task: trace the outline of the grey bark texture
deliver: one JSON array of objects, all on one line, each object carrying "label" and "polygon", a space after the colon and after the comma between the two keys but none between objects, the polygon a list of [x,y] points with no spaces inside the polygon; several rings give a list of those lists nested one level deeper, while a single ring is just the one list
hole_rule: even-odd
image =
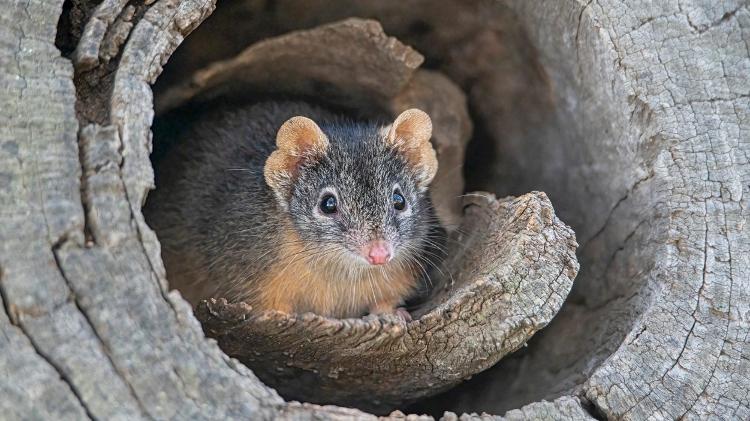
[{"label": "grey bark texture", "polygon": [[[260,8],[255,1],[227,2],[191,38],[169,63],[186,74],[242,49],[210,42],[217,33],[263,37],[354,16],[377,18],[389,33],[413,45],[465,92],[480,133],[467,172],[468,186],[506,195],[544,189],[561,216],[579,233],[581,272],[562,311],[527,347],[448,395],[456,410],[504,412],[507,419],[584,419],[592,414],[615,419],[745,419],[750,418],[750,306],[750,231],[748,227],[750,187],[750,12],[746,1],[509,0],[466,2],[279,1],[269,15],[258,12],[246,23],[225,26],[231,10]],[[163,0],[132,4],[105,0],[91,16],[71,65],[53,44],[63,1],[4,1],[0,17],[0,294],[4,311],[0,311],[0,411],[9,418],[186,418],[375,419],[361,411],[286,402],[206,338],[183,299],[167,290],[157,242],[139,211],[153,182],[149,157],[153,83],[173,51],[213,10],[213,2]],[[177,70],[163,74],[164,83],[178,80]]]}]

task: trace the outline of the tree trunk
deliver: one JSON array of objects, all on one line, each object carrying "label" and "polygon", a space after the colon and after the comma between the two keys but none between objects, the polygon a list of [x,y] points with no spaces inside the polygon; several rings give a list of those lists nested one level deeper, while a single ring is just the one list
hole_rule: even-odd
[{"label": "tree trunk", "polygon": [[[412,45],[465,92],[477,131],[467,153],[467,187],[494,191],[500,196],[544,189],[561,215],[578,232],[581,271],[559,316],[521,351],[436,400],[421,401],[415,409],[504,413],[507,419],[655,418],[750,418],[750,345],[750,230],[748,226],[750,185],[750,13],[747,2],[687,0],[644,7],[638,2],[513,0],[490,2],[277,1],[271,8],[250,0],[222,3],[211,20],[201,24],[214,8],[213,1],[128,2],[124,0],[82,1],[16,0],[0,9],[0,81],[0,298],[3,305],[0,314],[0,411],[10,419],[161,418],[326,419],[375,418],[359,410],[287,402],[205,336],[191,309],[177,293],[168,291],[157,240],[140,212],[153,181],[150,153],[154,98],[211,62],[229,58],[243,48],[227,39],[251,41],[352,16],[379,19],[387,32]],[[171,60],[152,93],[152,86],[170,55]],[[182,48],[172,55],[185,36],[198,27]]]}]

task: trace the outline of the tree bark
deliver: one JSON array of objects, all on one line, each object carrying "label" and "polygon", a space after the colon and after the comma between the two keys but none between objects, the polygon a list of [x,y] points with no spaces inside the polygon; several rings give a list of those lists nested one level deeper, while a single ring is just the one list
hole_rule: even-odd
[{"label": "tree bark", "polygon": [[[419,51],[444,50],[454,54],[443,70],[468,93],[470,105],[499,156],[484,174],[484,188],[502,193],[543,188],[580,235],[582,270],[570,299],[556,320],[523,352],[500,363],[471,388],[452,392],[460,407],[496,410],[548,398],[506,413],[505,419],[660,418],[750,419],[750,344],[750,231],[748,227],[750,187],[750,60],[748,3],[734,0],[719,3],[687,0],[643,7],[639,2],[510,0],[477,6],[485,20],[471,21],[472,31],[434,38],[425,35]],[[6,3],[0,12],[0,251],[0,372],[0,411],[9,418],[114,418],[375,419],[357,410],[285,402],[248,369],[228,357],[204,335],[190,308],[175,292],[168,292],[157,241],[139,211],[153,182],[149,156],[153,106],[151,85],[175,47],[213,11],[213,2],[165,0],[135,5],[115,0],[105,0],[92,14],[72,61],[62,57],[54,42],[63,1],[20,0]],[[306,14],[287,13],[298,26],[305,20],[340,20],[338,13],[381,17],[388,32],[406,34],[409,24],[392,18],[394,10],[424,16],[418,29],[435,24],[441,8],[411,1],[398,6],[361,2],[306,4]],[[539,84],[528,91],[503,83],[502,29],[521,26],[544,72],[513,74]],[[525,95],[533,99],[514,103],[527,114],[543,109],[551,124],[514,113],[512,101]],[[475,9],[445,3],[452,23]],[[481,26],[503,21],[504,28]],[[295,9],[282,1],[279,10]]]}]

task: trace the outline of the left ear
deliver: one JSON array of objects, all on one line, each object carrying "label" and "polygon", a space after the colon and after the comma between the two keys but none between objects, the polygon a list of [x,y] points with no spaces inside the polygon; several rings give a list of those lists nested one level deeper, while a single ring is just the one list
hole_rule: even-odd
[{"label": "left ear", "polygon": [[432,123],[430,118],[424,111],[417,109],[410,109],[401,113],[390,127],[386,140],[391,145],[397,149],[405,158],[417,177],[421,187],[427,187],[437,173],[438,163],[435,152],[430,142],[432,134]]}]

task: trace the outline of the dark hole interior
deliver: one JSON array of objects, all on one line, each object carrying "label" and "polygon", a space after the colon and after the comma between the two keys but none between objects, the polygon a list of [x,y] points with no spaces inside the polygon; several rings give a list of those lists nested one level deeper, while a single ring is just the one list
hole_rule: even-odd
[{"label": "dark hole interior", "polygon": [[[581,269],[568,300],[556,318],[524,347],[492,368],[440,396],[429,398],[401,410],[442,415],[442,411],[502,413],[534,401],[576,392],[576,388],[621,342],[643,301],[639,280],[651,264],[649,258],[628,247],[628,238],[645,235],[630,194],[630,181],[638,178],[640,165],[649,158],[647,152],[620,147],[624,140],[640,136],[625,129],[627,118],[597,104],[609,101],[600,97],[604,82],[594,73],[587,75],[577,67],[576,52],[563,40],[574,37],[575,22],[547,15],[534,22],[534,11],[523,10],[522,17],[515,9],[518,2],[473,1],[427,1],[381,2],[357,1],[219,0],[217,10],[177,49],[154,86],[155,97],[209,63],[231,57],[254,42],[264,38],[349,17],[373,18],[381,22],[386,32],[415,48],[426,57],[424,67],[441,71],[461,87],[467,96],[475,131],[468,148],[464,170],[467,191],[486,190],[503,197],[540,189],[548,194],[560,218],[575,229],[578,238]],[[154,160],[158,160],[165,145],[158,144],[160,123],[157,118]],[[548,35],[560,41],[549,41]]]}]

